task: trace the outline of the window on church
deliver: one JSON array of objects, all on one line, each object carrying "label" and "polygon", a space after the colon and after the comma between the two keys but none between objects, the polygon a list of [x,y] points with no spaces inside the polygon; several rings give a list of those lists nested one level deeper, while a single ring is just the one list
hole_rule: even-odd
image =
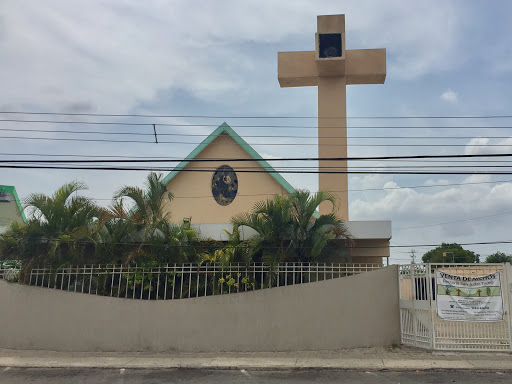
[{"label": "window on church", "polygon": [[237,194],[238,188],[238,180],[237,176],[235,172],[230,166],[226,165],[221,165],[214,173],[212,179],[212,194],[215,200],[218,204],[222,206],[226,206],[233,202]]}]

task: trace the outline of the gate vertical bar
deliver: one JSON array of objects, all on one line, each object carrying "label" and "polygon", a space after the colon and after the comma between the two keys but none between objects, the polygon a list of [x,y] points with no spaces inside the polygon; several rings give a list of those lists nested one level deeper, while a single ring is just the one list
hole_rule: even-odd
[{"label": "gate vertical bar", "polygon": [[415,306],[416,296],[415,277],[414,264],[411,263],[410,266],[411,285],[412,299],[412,308],[411,317],[413,322],[414,344],[417,348],[418,346],[418,338],[417,327],[416,318],[417,318],[416,314],[416,310]]},{"label": "gate vertical bar", "polygon": [[503,274],[502,272],[503,279],[502,284],[504,287],[506,304],[505,304],[507,327],[508,332],[509,350],[512,350],[512,329],[511,318],[512,302],[510,301],[511,287],[511,266],[509,262],[503,264]]},{"label": "gate vertical bar", "polygon": [[398,268],[398,274],[397,278],[398,282],[398,287],[399,307],[400,328],[401,330],[401,341],[403,345],[403,343],[404,337],[403,339],[404,331],[404,325],[402,311],[401,305],[402,295],[401,279],[403,271],[401,265],[399,265]]},{"label": "gate vertical bar", "polygon": [[431,314],[431,327],[430,331],[431,335],[431,340],[430,344],[433,351],[436,347],[436,343],[435,316],[435,308],[436,302],[435,304],[434,297],[436,287],[433,291],[432,286],[432,268],[430,263],[427,263],[426,266],[428,269],[426,274],[427,280],[426,282],[428,286],[427,289],[427,293],[429,301],[429,306]]}]

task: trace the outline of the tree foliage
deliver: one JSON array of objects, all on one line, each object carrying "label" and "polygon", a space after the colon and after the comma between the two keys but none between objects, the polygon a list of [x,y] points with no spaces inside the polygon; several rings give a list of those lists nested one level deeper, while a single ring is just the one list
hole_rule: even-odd
[{"label": "tree foliage", "polygon": [[461,245],[454,243],[442,243],[442,245],[425,253],[422,257],[422,261],[425,263],[472,263],[479,262],[479,255],[474,253],[473,251],[463,249]]},{"label": "tree foliage", "polygon": [[[208,239],[202,239],[189,223],[173,224],[169,222],[170,211],[165,206],[173,197],[162,182],[162,174],[150,173],[147,177],[144,188],[125,185],[114,194],[112,204],[105,208],[100,207],[91,199],[79,194],[88,187],[79,182],[68,183],[59,188],[53,195],[35,194],[29,196],[24,203],[29,219],[26,223],[12,223],[8,231],[0,236],[0,259],[20,259],[27,268],[37,265],[49,265],[55,268],[71,265],[92,264],[151,264],[213,262],[226,264],[234,262],[248,264],[253,261],[264,261],[272,266],[283,261],[311,262],[316,261],[341,261],[347,258],[345,243],[349,236],[343,222],[334,215],[335,199],[330,193],[322,192],[312,194],[307,191],[299,190],[289,196],[276,195],[270,199],[258,202],[250,212],[240,214],[232,219],[233,232],[225,231],[229,240],[223,243]],[[330,202],[334,208],[332,212],[318,217],[317,210],[322,202]],[[257,234],[244,239],[242,226],[252,228]]]},{"label": "tree foliage", "polygon": [[[67,183],[61,187],[51,196],[40,194],[30,195],[25,202],[25,208],[29,213],[30,220],[23,224],[13,223],[7,232],[0,236],[0,250],[2,258],[10,258],[24,261],[30,265],[37,263],[58,267],[71,264],[99,263],[106,264],[141,262],[149,260],[164,263],[196,262],[198,257],[195,247],[200,240],[196,232],[188,224],[174,225],[167,223],[168,215],[165,211],[165,202],[171,200],[172,196],[161,181],[162,176],[151,172],[146,179],[145,189],[128,186],[123,187],[116,192],[112,205],[107,208],[100,208],[91,199],[77,194],[86,189],[85,184],[78,182]],[[131,207],[126,207],[124,198],[133,203]]]},{"label": "tree foliage", "polygon": [[[162,182],[162,175],[151,172],[148,176],[145,183],[145,189],[131,186],[125,186],[119,189],[114,195],[115,203],[109,210],[108,214],[110,222],[114,222],[115,226],[110,225],[109,229],[121,230],[123,234],[128,235],[131,246],[123,261],[126,265],[134,261],[156,261],[160,263],[174,263],[195,262],[198,258],[196,246],[200,240],[196,231],[191,228],[189,222],[178,225],[169,223],[169,212],[165,210],[165,203],[172,200],[173,196]],[[123,205],[121,198],[128,198],[134,204],[128,212]]]},{"label": "tree foliage", "polygon": [[485,259],[486,264],[487,263],[505,263],[507,262],[512,263],[512,256],[511,256],[499,251],[489,256]]},{"label": "tree foliage", "polygon": [[[340,239],[348,239],[349,235],[343,222],[334,215],[335,200],[333,196],[326,192],[319,192],[312,194],[304,190],[299,190],[288,196],[276,195],[271,199],[257,203],[251,212],[237,215],[232,220],[235,230],[239,230],[243,225],[252,229],[257,233],[249,239],[248,243],[254,255],[261,254],[263,260],[272,265],[282,261],[296,261],[309,262],[335,255],[341,260],[344,250],[333,244]],[[315,218],[317,209],[321,203],[328,201],[333,204],[333,212]]]},{"label": "tree foliage", "polygon": [[61,186],[51,197],[43,194],[31,194],[25,201],[25,207],[31,214],[30,218],[26,224],[12,223],[8,231],[1,236],[2,254],[6,257],[14,257],[23,261],[32,260],[57,266],[69,263],[83,263],[87,260],[92,242],[91,238],[95,222],[101,209],[89,198],[77,195],[77,192],[87,189],[86,185],[80,182],[71,182]]}]

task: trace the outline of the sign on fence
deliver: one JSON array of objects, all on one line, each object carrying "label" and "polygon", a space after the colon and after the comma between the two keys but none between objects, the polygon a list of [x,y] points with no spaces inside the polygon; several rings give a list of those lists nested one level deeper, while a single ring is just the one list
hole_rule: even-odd
[{"label": "sign on fence", "polygon": [[442,319],[456,321],[471,321],[475,322],[488,321],[498,321],[503,320],[503,300],[501,282],[501,273],[497,272],[482,276],[475,277],[454,275],[435,269],[437,310],[437,315]]}]

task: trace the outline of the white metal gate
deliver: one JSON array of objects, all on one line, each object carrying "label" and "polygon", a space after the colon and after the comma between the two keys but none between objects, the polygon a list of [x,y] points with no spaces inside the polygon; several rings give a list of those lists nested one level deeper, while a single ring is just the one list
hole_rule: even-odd
[{"label": "white metal gate", "polygon": [[[399,272],[400,314],[402,343],[406,345],[429,349],[444,350],[501,351],[507,351],[512,350],[511,318],[510,314],[511,306],[510,298],[511,290],[511,269],[509,263],[501,264],[445,264],[416,264],[400,265]],[[486,275],[496,272],[501,272],[502,284],[502,292],[504,303],[504,320],[494,322],[472,322],[450,321],[441,319],[437,316],[435,294],[436,288],[434,274],[435,269],[454,275],[475,277]]]}]

